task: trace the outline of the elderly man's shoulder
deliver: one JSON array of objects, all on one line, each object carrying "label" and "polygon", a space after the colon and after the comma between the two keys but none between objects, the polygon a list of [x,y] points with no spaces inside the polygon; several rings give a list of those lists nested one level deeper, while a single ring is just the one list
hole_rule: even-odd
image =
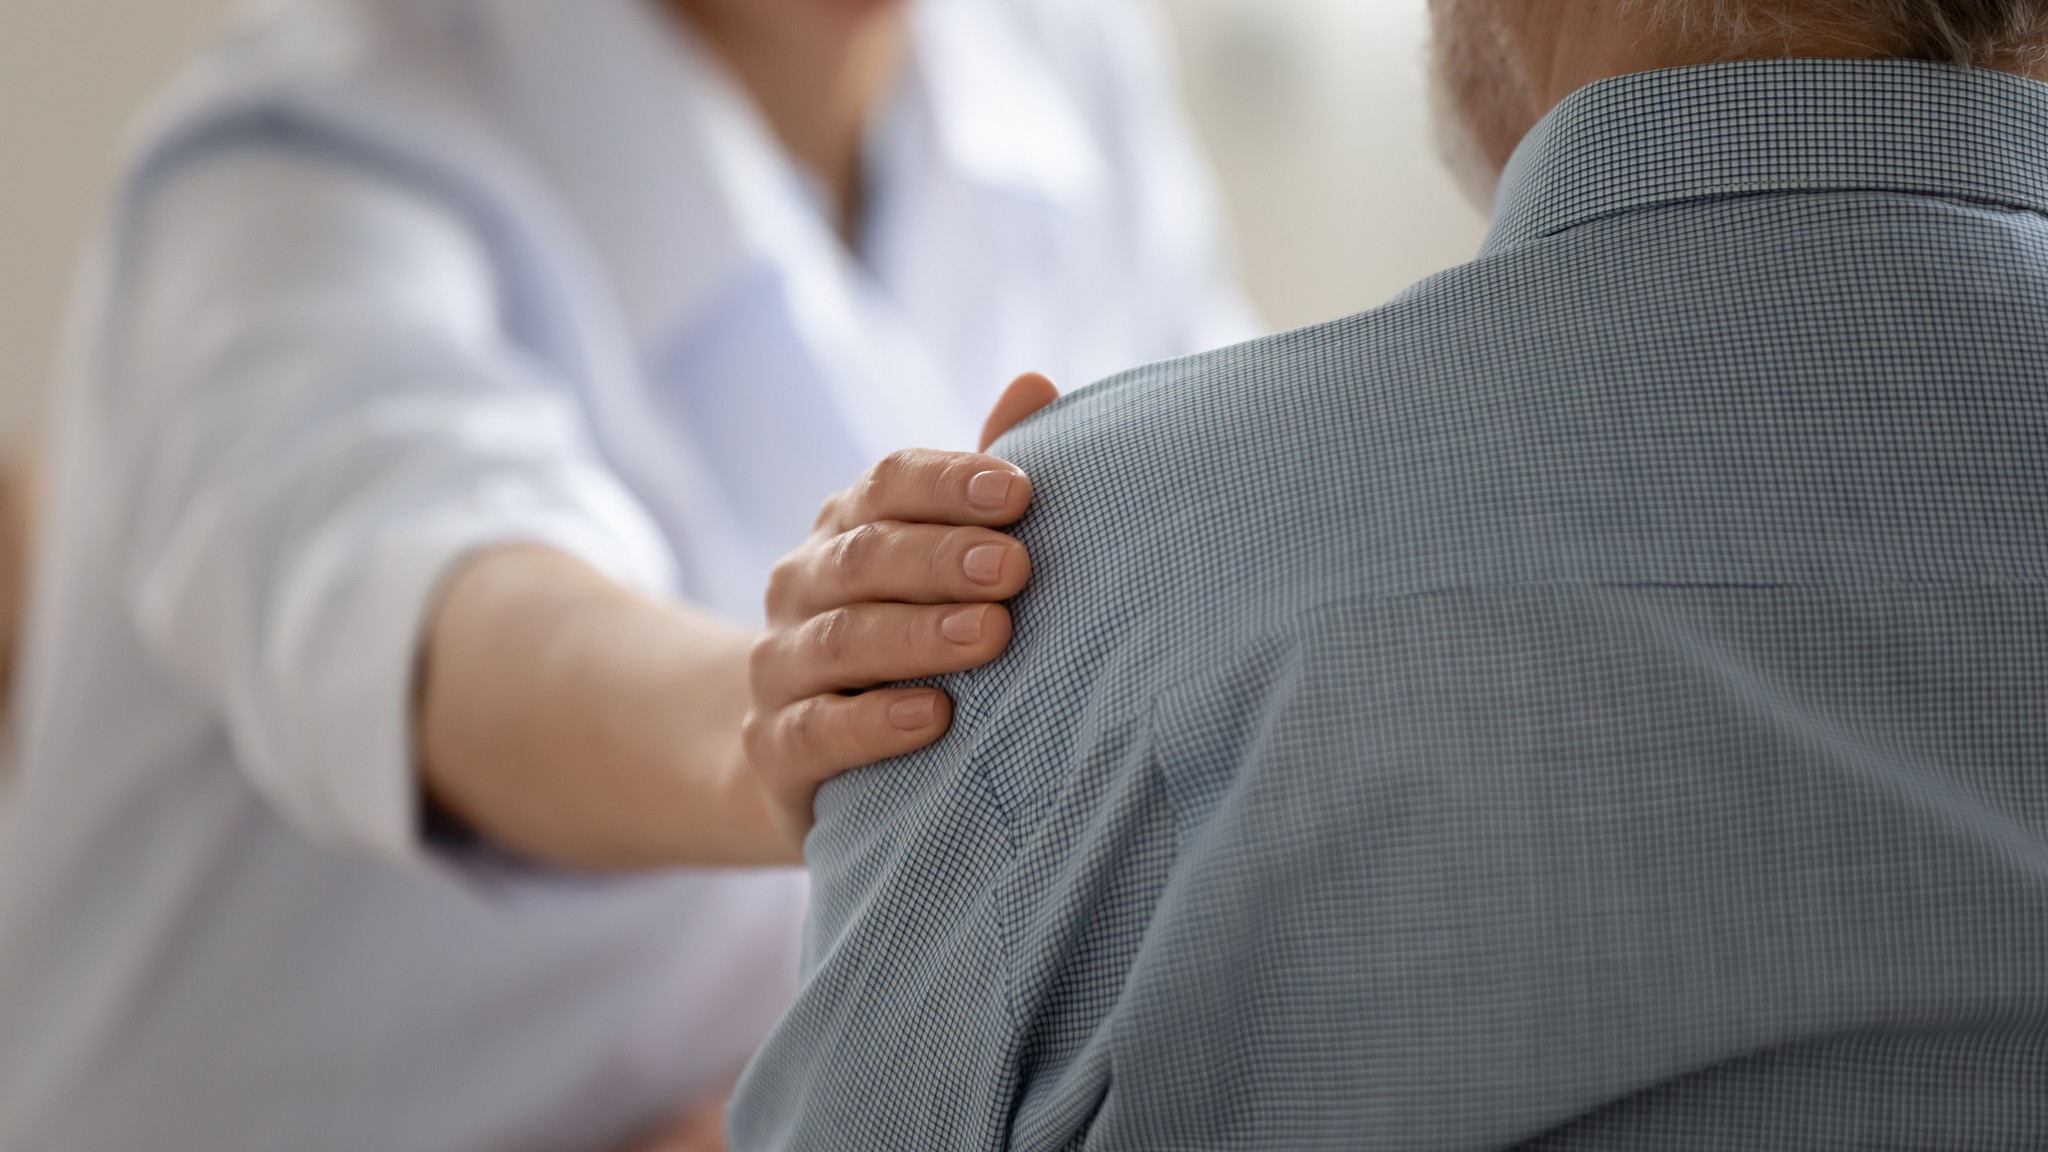
[{"label": "elderly man's shoulder", "polygon": [[[1216,634],[1215,620],[1257,623],[1328,600],[1503,585],[1879,581],[1968,572],[1983,559],[1935,531],[1987,522],[1968,494],[2009,488],[2036,466],[2023,432],[2037,423],[2039,328],[2016,322],[2043,289],[2006,220],[1944,207],[1872,212],[1858,202],[1733,198],[1685,208],[1685,228],[1653,214],[1625,215],[1494,248],[1369,312],[1199,356],[1138,369],[1080,392],[1018,430],[1003,447],[1034,476],[1040,497],[1025,532],[1040,566],[1031,604],[1071,606],[1076,627],[1124,604]],[[1935,435],[1960,420],[1988,430],[1964,446]],[[1955,272],[1962,247],[1999,277]],[[2000,536],[1971,541],[1996,556]]]},{"label": "elderly man's shoulder", "polygon": [[1033,475],[1037,496],[1022,532],[1036,559],[1036,588],[1026,593],[1026,609],[1042,607],[1069,589],[1086,592],[1073,604],[1103,622],[1125,601],[1142,600],[1174,616],[1251,622],[1306,600],[1425,586],[1455,575],[1414,548],[1389,547],[1395,537],[1449,544],[1485,531],[1471,519],[1512,510],[1467,497],[1499,480],[1487,468],[1505,439],[1521,439],[1519,459],[1532,466],[1545,452],[1518,410],[1536,403],[1543,384],[1516,368],[1517,329],[1538,322],[1525,313],[1508,324],[1489,300],[1500,272],[1481,262],[1433,277],[1381,308],[1187,358],[1144,366],[1076,391],[1014,431],[998,449]]}]

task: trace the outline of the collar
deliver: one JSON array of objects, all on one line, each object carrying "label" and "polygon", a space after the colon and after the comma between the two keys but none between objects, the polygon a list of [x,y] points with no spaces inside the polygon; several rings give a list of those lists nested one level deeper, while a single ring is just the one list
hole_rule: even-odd
[{"label": "collar", "polygon": [[1523,140],[1507,167],[1486,254],[1526,243],[1617,213],[1700,198],[1782,192],[1879,191],[1940,197],[2048,214],[2048,85],[2002,73],[1905,60],[1784,59],[1661,70],[1600,81],[1569,96]]},{"label": "collar", "polygon": [[[847,261],[811,185],[711,49],[647,0],[476,0],[486,5],[499,31],[500,81],[530,142],[613,279],[634,337],[643,349],[658,345],[717,302],[734,284],[765,268],[815,269]],[[915,154],[936,158],[938,170],[913,174],[918,180],[953,180],[1061,208],[1092,192],[1106,169],[1085,121],[1034,41],[1013,27],[1012,6],[990,0],[919,0],[912,12],[910,60],[905,87],[879,114],[893,120],[876,138],[923,131],[932,143]]]}]

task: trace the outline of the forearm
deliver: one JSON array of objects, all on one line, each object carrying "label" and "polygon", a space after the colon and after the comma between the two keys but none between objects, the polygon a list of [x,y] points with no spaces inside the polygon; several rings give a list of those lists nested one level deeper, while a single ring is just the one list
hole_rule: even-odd
[{"label": "forearm", "polygon": [[795,862],[794,850],[772,828],[762,796],[742,764],[739,731],[747,705],[748,635],[714,619],[634,593],[570,556],[542,547],[514,546],[493,550],[464,565],[450,580],[430,616],[424,640],[416,717],[424,787],[433,800],[497,845],[557,866],[601,873],[686,865],[708,866]]}]

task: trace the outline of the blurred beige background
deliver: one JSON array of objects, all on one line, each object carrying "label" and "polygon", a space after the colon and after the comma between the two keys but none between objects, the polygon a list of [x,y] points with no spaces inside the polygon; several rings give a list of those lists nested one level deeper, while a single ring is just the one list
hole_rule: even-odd
[{"label": "blurred beige background", "polygon": [[[1237,219],[1246,278],[1271,325],[1289,327],[1374,306],[1422,275],[1470,258],[1483,227],[1438,169],[1428,148],[1422,68],[1425,0],[1164,0],[1181,43],[1189,102],[1220,169]],[[45,412],[73,266],[102,197],[121,131],[138,105],[229,5],[225,0],[0,0],[0,359],[0,446],[33,440]]]}]

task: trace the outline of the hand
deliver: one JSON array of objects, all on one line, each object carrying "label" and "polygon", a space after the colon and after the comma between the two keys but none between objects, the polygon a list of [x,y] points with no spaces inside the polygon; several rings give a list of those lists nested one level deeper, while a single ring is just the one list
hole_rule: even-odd
[{"label": "hand", "polygon": [[[750,671],[752,706],[743,728],[746,755],[779,830],[796,846],[810,830],[814,796],[821,783],[844,771],[915,751],[941,738],[951,722],[951,700],[930,688],[881,688],[877,685],[972,669],[999,656],[1011,639],[1011,617],[1000,603],[1022,590],[1029,576],[1030,558],[1017,541],[995,530],[1020,520],[1032,498],[1029,479],[1015,466],[987,455],[910,450],[889,456],[851,488],[828,499],[809,541],[777,565],[767,595],[768,629],[753,646]],[[1030,373],[1011,383],[984,430],[983,447],[1059,395],[1045,377]]]}]

